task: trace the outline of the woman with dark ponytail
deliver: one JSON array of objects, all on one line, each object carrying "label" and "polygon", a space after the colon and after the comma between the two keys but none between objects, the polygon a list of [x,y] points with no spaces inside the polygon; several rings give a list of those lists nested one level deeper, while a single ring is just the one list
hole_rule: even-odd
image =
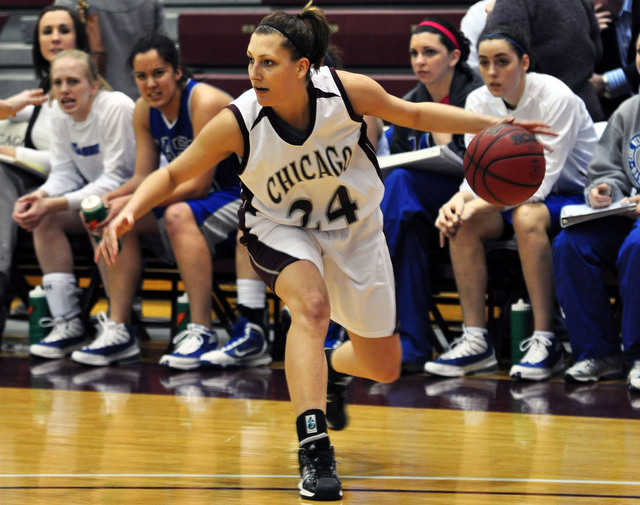
[{"label": "woman with dark ponytail", "polygon": [[[398,296],[403,302],[397,309],[403,353],[403,371],[410,373],[423,372],[424,363],[432,359],[435,336],[431,327],[429,311],[424,309],[431,305],[431,295],[429,249],[438,247],[438,233],[434,225],[440,207],[457,192],[463,175],[447,175],[420,170],[397,168],[385,178],[385,194],[381,204],[384,217],[384,229],[387,237],[393,265]],[[462,33],[447,21],[439,18],[426,18],[413,31],[409,46],[412,68],[420,82],[403,99],[415,103],[427,102],[444,103],[463,108],[468,94],[483,85],[482,78],[465,63],[470,51],[469,42]],[[413,151],[438,145],[446,145],[462,158],[465,150],[464,136],[435,132],[427,132],[395,125],[390,144],[391,154]]]},{"label": "woman with dark ponytail", "polygon": [[[300,495],[309,500],[340,500],[342,492],[326,427],[345,425],[343,396],[335,396],[325,415],[328,376],[332,384],[345,385],[353,375],[390,383],[400,376],[401,346],[396,330],[395,298],[393,272],[383,231],[380,204],[384,191],[374,150],[366,139],[365,114],[424,131],[435,130],[452,133],[475,132],[506,120],[477,115],[456,107],[429,103],[413,104],[387,94],[381,86],[368,77],[321,66],[329,41],[330,29],[323,12],[309,3],[296,17],[278,11],[265,17],[252,36],[247,51],[251,88],[209,122],[187,150],[167,166],[149,175],[106,231],[98,253],[111,265],[118,257],[117,237],[127,232],[139,218],[172,193],[179,184],[209,169],[227,156],[235,154],[239,162],[238,173],[243,184],[243,205],[240,210],[240,227],[255,270],[290,309],[292,320],[286,343],[285,369],[299,437]],[[330,318],[346,328],[351,340],[325,356],[323,345]],[[541,122],[524,122],[532,131],[547,131]]]}]

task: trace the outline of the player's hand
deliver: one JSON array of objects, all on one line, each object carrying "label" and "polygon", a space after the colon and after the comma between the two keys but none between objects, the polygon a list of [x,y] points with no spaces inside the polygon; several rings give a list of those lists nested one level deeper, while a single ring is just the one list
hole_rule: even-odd
[{"label": "player's hand", "polygon": [[104,258],[107,265],[112,267],[115,263],[119,252],[119,246],[118,237],[122,236],[133,228],[135,221],[131,213],[125,212],[118,215],[109,225],[104,231],[102,240],[96,249],[94,259],[97,264],[101,257]]},{"label": "player's hand", "polygon": [[621,201],[622,204],[631,203],[635,202],[637,206],[636,206],[635,210],[622,214],[626,217],[628,217],[634,220],[640,217],[640,195],[635,195],[630,197],[626,198]]},{"label": "player's hand", "polygon": [[465,210],[465,203],[463,195],[461,193],[457,193],[446,203],[440,208],[435,224],[436,228],[438,228],[440,232],[440,247],[444,247],[445,243],[445,238],[454,239],[457,232],[464,223],[462,217]]},{"label": "player's hand", "polygon": [[605,9],[601,3],[597,3],[595,6],[595,14],[599,24],[601,32],[610,26],[612,19],[611,12]]},{"label": "player's hand", "polygon": [[36,192],[32,192],[19,198],[14,205],[14,210],[12,216],[18,225],[27,231],[32,232],[39,224],[48,212],[43,197]]},{"label": "player's hand", "polygon": [[589,196],[589,203],[591,207],[595,209],[605,207],[611,205],[612,201],[611,196],[612,191],[610,185],[603,183],[591,189]]},{"label": "player's hand", "polygon": [[558,134],[554,132],[550,131],[549,126],[543,122],[530,120],[525,120],[517,119],[511,116],[508,116],[497,121],[496,124],[511,124],[525,128],[533,133],[538,134],[542,134],[554,136],[558,136]]},{"label": "player's hand", "polygon": [[106,218],[102,221],[98,223],[94,231],[94,232],[101,236],[104,232],[104,231],[108,226],[116,217],[125,206],[127,202],[131,199],[132,195],[126,195],[119,197],[111,198],[103,201],[108,211]]},{"label": "player's hand", "polygon": [[44,94],[42,89],[29,89],[21,92],[6,99],[5,102],[8,114],[12,117],[20,110],[28,105],[40,105],[46,102],[48,98],[48,95]]}]

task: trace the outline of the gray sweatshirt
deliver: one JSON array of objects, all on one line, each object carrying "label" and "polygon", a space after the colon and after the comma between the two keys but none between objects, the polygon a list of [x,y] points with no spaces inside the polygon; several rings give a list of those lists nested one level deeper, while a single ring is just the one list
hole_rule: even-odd
[{"label": "gray sweatshirt", "polygon": [[612,188],[611,201],[615,202],[631,194],[632,189],[640,190],[640,96],[636,95],[622,103],[609,120],[606,128],[595,148],[587,173],[588,182],[585,188],[585,197],[587,201],[591,189],[602,183],[608,184]]}]

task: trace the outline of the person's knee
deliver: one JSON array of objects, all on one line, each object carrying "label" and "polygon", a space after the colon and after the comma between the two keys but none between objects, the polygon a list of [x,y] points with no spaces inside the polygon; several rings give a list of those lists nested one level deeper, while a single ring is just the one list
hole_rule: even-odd
[{"label": "person's knee", "polygon": [[330,319],[330,309],[329,300],[320,292],[313,292],[315,293],[310,293],[301,298],[299,306],[299,310],[301,314],[305,319],[305,323],[315,328],[328,327]]},{"label": "person's knee", "polygon": [[174,236],[179,233],[184,229],[186,223],[193,221],[193,215],[191,209],[188,204],[184,202],[180,202],[172,205],[166,209],[164,217],[167,233],[169,237]]},{"label": "person's knee", "polygon": [[389,360],[376,370],[376,381],[383,383],[391,383],[395,381],[400,377],[401,373],[401,360]]},{"label": "person's knee", "polygon": [[515,208],[512,215],[513,219],[513,225],[516,236],[536,234],[546,236],[546,223],[540,208],[538,206],[528,205],[523,205]]}]

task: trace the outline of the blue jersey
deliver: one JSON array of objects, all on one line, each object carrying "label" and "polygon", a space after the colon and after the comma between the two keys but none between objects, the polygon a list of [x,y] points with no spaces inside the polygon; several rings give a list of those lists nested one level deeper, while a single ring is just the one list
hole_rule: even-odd
[{"label": "blue jersey", "polygon": [[[190,79],[181,93],[179,110],[177,118],[171,124],[160,110],[151,107],[149,114],[149,123],[151,134],[161,153],[165,155],[166,159],[170,162],[182,153],[193,141],[194,137],[190,103],[193,91],[197,85],[206,85]],[[240,185],[235,170],[235,157],[230,157],[219,164],[213,181],[214,189],[221,189]]]}]

